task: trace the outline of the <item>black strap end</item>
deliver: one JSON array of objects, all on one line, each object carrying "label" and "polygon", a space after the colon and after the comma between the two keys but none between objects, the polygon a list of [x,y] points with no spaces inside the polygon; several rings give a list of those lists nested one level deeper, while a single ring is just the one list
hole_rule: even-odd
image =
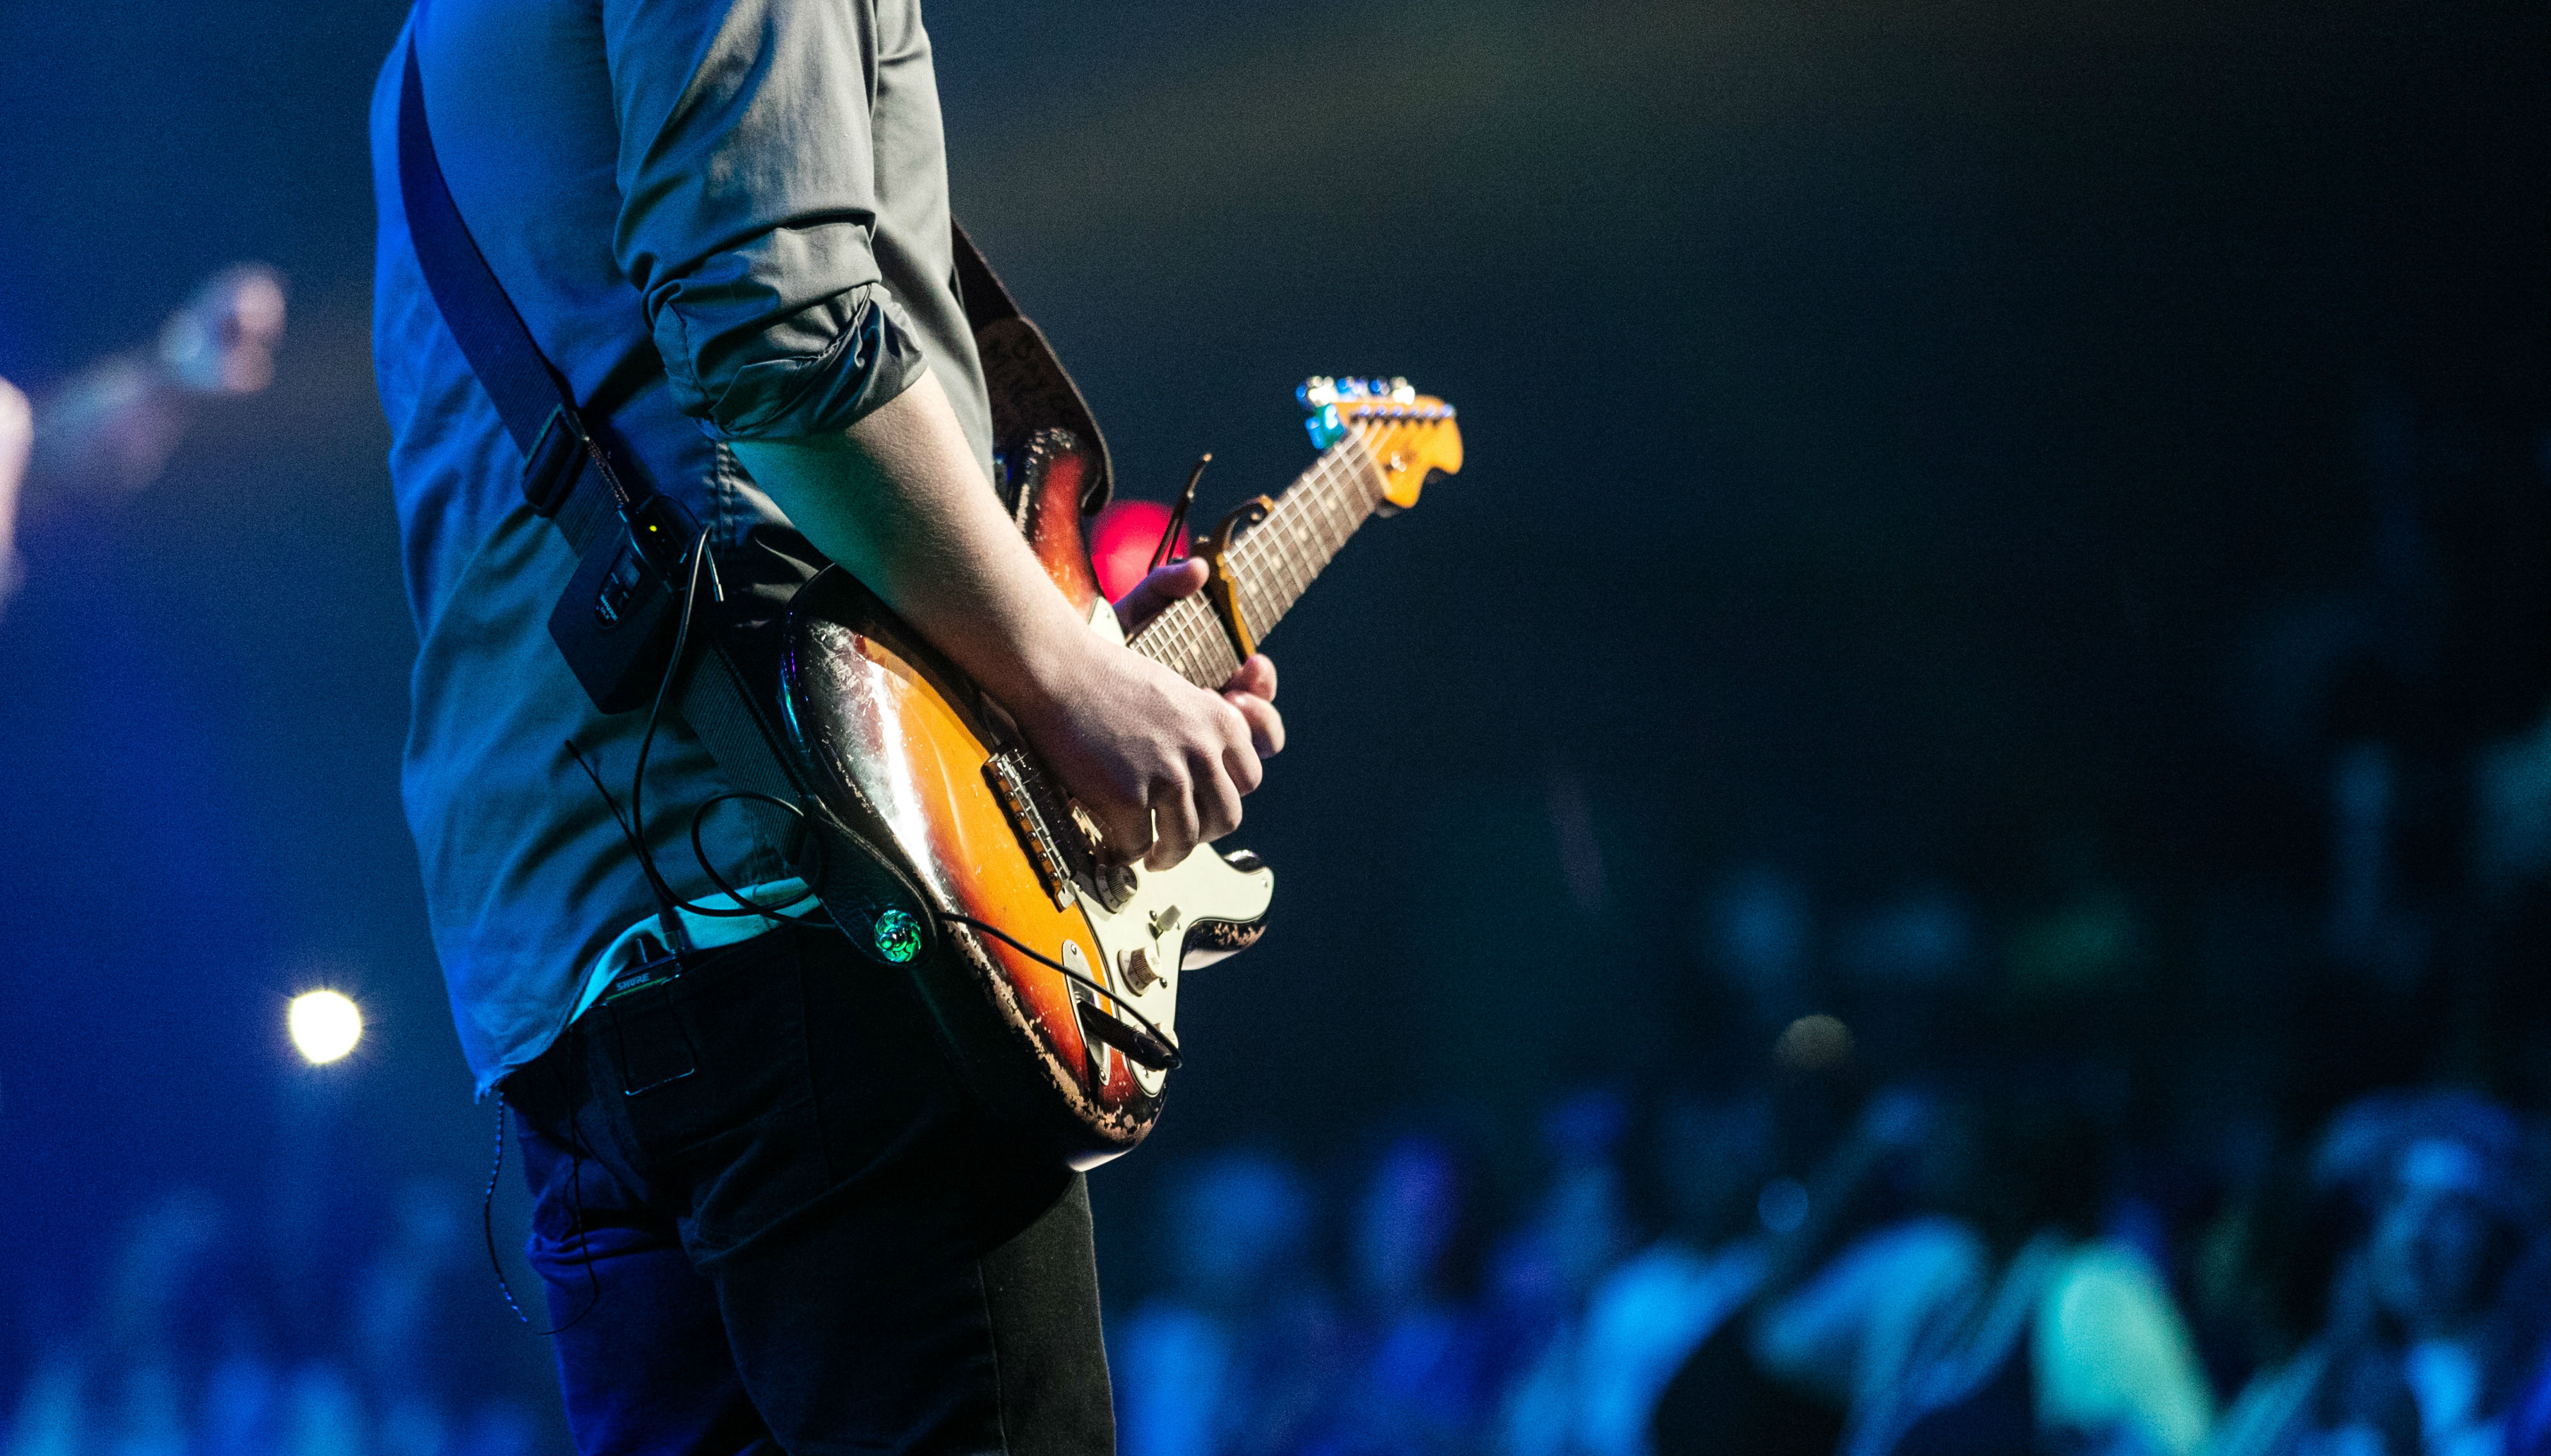
[{"label": "black strap end", "polygon": [[589,437],[577,415],[562,405],[552,410],[526,456],[522,483],[525,497],[537,514],[544,518],[554,518],[573,489],[589,448]]}]

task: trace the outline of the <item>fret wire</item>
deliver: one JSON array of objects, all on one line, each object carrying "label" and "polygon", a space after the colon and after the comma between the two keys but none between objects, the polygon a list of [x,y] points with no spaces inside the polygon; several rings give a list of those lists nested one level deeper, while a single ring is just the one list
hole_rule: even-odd
[{"label": "fret wire", "polygon": [[1217,613],[1202,598],[1196,598],[1189,619],[1195,638],[1194,671],[1190,679],[1207,688],[1218,688],[1229,673],[1238,667],[1237,657]]},{"label": "fret wire", "polygon": [[1238,655],[1217,615],[1201,599],[1191,599],[1196,603],[1191,618],[1197,633],[1197,655],[1196,672],[1189,679],[1209,689],[1216,689],[1239,666]]},{"label": "fret wire", "polygon": [[[1272,579],[1262,579],[1261,606],[1253,614],[1253,627],[1260,636],[1271,630],[1318,572],[1321,561],[1304,557],[1299,522],[1304,512],[1314,506],[1324,489],[1324,478],[1332,472],[1335,455],[1327,452],[1300,477],[1279,502],[1281,521],[1272,518],[1252,534],[1271,538],[1257,555],[1262,558],[1272,555],[1286,575],[1280,597],[1265,591],[1264,586],[1277,584]],[[1272,578],[1272,572],[1260,574]]]},{"label": "fret wire", "polygon": [[1320,487],[1312,501],[1317,508],[1322,529],[1323,559],[1332,558],[1354,531],[1356,523],[1340,509],[1340,480],[1336,467],[1346,451],[1342,441],[1340,449],[1324,460]]},{"label": "fret wire", "polygon": [[1282,613],[1277,593],[1275,566],[1271,560],[1279,544],[1280,520],[1292,492],[1290,487],[1268,518],[1240,542],[1245,551],[1235,565],[1244,611],[1253,638],[1265,635]]},{"label": "fret wire", "polygon": [[1229,564],[1237,588],[1236,593],[1238,608],[1253,637],[1264,631],[1264,623],[1270,604],[1265,593],[1266,572],[1262,561],[1266,551],[1259,527],[1234,545]]},{"label": "fret wire", "polygon": [[1267,598],[1262,620],[1254,625],[1260,634],[1270,630],[1282,613],[1284,605],[1297,598],[1306,581],[1302,578],[1291,548],[1286,518],[1272,518],[1258,532],[1262,540],[1260,556],[1273,561],[1267,583],[1273,589],[1262,593]]},{"label": "fret wire", "polygon": [[1321,523],[1321,536],[1326,536],[1330,556],[1335,556],[1355,530],[1337,498],[1337,486],[1332,475],[1332,484],[1319,491],[1319,519]]},{"label": "fret wire", "polygon": [[1355,529],[1355,522],[1347,517],[1332,473],[1330,485],[1322,491],[1320,497],[1323,519],[1334,534],[1334,542],[1328,549],[1333,556]]},{"label": "fret wire", "polygon": [[1305,587],[1324,568],[1335,552],[1336,546],[1327,540],[1325,527],[1318,518],[1322,500],[1327,493],[1326,485],[1313,479],[1300,493],[1303,497],[1293,515],[1291,533],[1305,569]]},{"label": "fret wire", "polygon": [[[1237,587],[1238,606],[1254,637],[1266,636],[1378,505],[1387,487],[1365,427],[1359,426],[1306,469],[1278,499],[1268,517],[1234,544],[1228,559]],[[1180,601],[1155,628],[1169,634],[1163,645],[1176,651],[1182,675],[1207,686],[1224,659],[1237,659],[1218,615],[1200,597]]]},{"label": "fret wire", "polygon": [[[1216,688],[1237,666],[1236,655],[1231,651],[1227,636],[1218,618],[1207,603],[1199,597],[1185,599],[1179,605],[1183,608],[1182,623],[1188,634],[1189,650],[1183,676],[1200,686]],[[1230,670],[1222,667],[1225,659],[1233,659]]]},{"label": "fret wire", "polygon": [[1367,514],[1381,499],[1385,485],[1378,458],[1371,451],[1369,442],[1359,436],[1356,441],[1363,458],[1356,464],[1355,476]]},{"label": "fret wire", "polygon": [[1271,533],[1273,551],[1282,572],[1280,596],[1269,605],[1267,627],[1271,628],[1292,601],[1297,600],[1316,572],[1302,558],[1294,526],[1301,504],[1291,499],[1294,492],[1288,491],[1287,501],[1293,508],[1284,512],[1282,520],[1270,522],[1276,529]]},{"label": "fret wire", "polygon": [[1200,618],[1203,611],[1194,598],[1177,602],[1172,610],[1174,614],[1178,661],[1172,666],[1189,680],[1199,682],[1210,673]]},{"label": "fret wire", "polygon": [[[1261,568],[1256,584],[1260,607],[1253,622],[1253,635],[1264,633],[1281,612],[1280,596],[1291,594],[1290,564],[1284,557],[1284,530],[1290,512],[1285,508],[1294,493],[1289,488],[1269,520],[1254,529],[1249,540],[1253,550],[1253,563]],[[1284,572],[1284,578],[1276,574],[1277,571]]]},{"label": "fret wire", "polygon": [[1219,637],[1220,629],[1205,604],[1194,597],[1180,602],[1180,626],[1183,636],[1181,673],[1190,680],[1205,686],[1203,679],[1210,676],[1212,664],[1208,633]]},{"label": "fret wire", "polygon": [[1314,509],[1321,494],[1326,456],[1301,479],[1285,499],[1289,508],[1276,544],[1287,577],[1282,601],[1270,614],[1270,626],[1296,600],[1319,572],[1326,553],[1310,545],[1303,529],[1308,511]]},{"label": "fret wire", "polygon": [[1314,486],[1292,512],[1291,531],[1296,546],[1307,569],[1307,578],[1314,578],[1334,551],[1316,534],[1317,524],[1313,518],[1321,491]]},{"label": "fret wire", "polygon": [[1136,644],[1154,659],[1191,678],[1195,676],[1193,662],[1191,614],[1185,610],[1187,601],[1173,603],[1149,625]]},{"label": "fret wire", "polygon": [[1175,608],[1174,604],[1150,623],[1134,644],[1154,660],[1174,668],[1180,649]]}]

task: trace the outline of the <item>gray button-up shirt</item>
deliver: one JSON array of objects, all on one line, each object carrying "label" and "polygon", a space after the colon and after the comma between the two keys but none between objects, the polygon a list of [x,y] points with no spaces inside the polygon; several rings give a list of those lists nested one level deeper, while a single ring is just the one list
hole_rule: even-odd
[{"label": "gray button-up shirt", "polygon": [[[896,395],[926,367],[940,376],[990,478],[990,423],[980,369],[954,283],[941,130],[929,43],[914,0],[434,0],[418,42],[427,104],[443,172],[478,244],[544,352],[591,408],[607,414],[648,474],[689,506],[728,553],[753,526],[784,521],[723,442],[835,432]],[[611,814],[563,747],[573,738],[624,795],[644,714],[597,716],[548,636],[547,619],[575,565],[562,537],[522,502],[519,454],[443,324],[418,268],[398,199],[395,135],[401,52],[395,49],[374,92],[370,126],[378,214],[374,347],[411,605],[420,636],[402,786],[460,1040],[482,1093],[556,1039],[601,947],[655,906]],[[683,835],[692,806],[723,785],[704,750],[677,726],[661,732],[648,770],[649,840],[678,894],[709,897]],[[711,816],[708,847],[735,884],[780,874],[732,806]]]}]

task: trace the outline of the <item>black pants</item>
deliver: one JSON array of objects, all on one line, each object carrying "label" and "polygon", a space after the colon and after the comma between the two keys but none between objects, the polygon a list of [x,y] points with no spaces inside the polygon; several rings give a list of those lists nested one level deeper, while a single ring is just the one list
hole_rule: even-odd
[{"label": "black pants", "polygon": [[1085,1186],[993,1120],[957,1081],[912,990],[830,929],[792,927],[701,956],[679,980],[597,1005],[501,1090],[517,1114],[535,1205],[530,1257],[544,1279],[571,1428],[582,1453],[890,1452],[1097,1456],[1114,1448]]}]

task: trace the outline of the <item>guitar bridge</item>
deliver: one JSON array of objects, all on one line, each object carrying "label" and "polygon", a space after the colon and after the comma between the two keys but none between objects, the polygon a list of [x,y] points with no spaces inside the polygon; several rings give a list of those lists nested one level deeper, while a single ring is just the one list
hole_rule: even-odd
[{"label": "guitar bridge", "polygon": [[1038,809],[1027,778],[1029,771],[1016,750],[1007,750],[994,754],[986,763],[983,775],[1007,814],[1040,881],[1058,910],[1068,910],[1071,903],[1071,875],[1062,849]]}]

